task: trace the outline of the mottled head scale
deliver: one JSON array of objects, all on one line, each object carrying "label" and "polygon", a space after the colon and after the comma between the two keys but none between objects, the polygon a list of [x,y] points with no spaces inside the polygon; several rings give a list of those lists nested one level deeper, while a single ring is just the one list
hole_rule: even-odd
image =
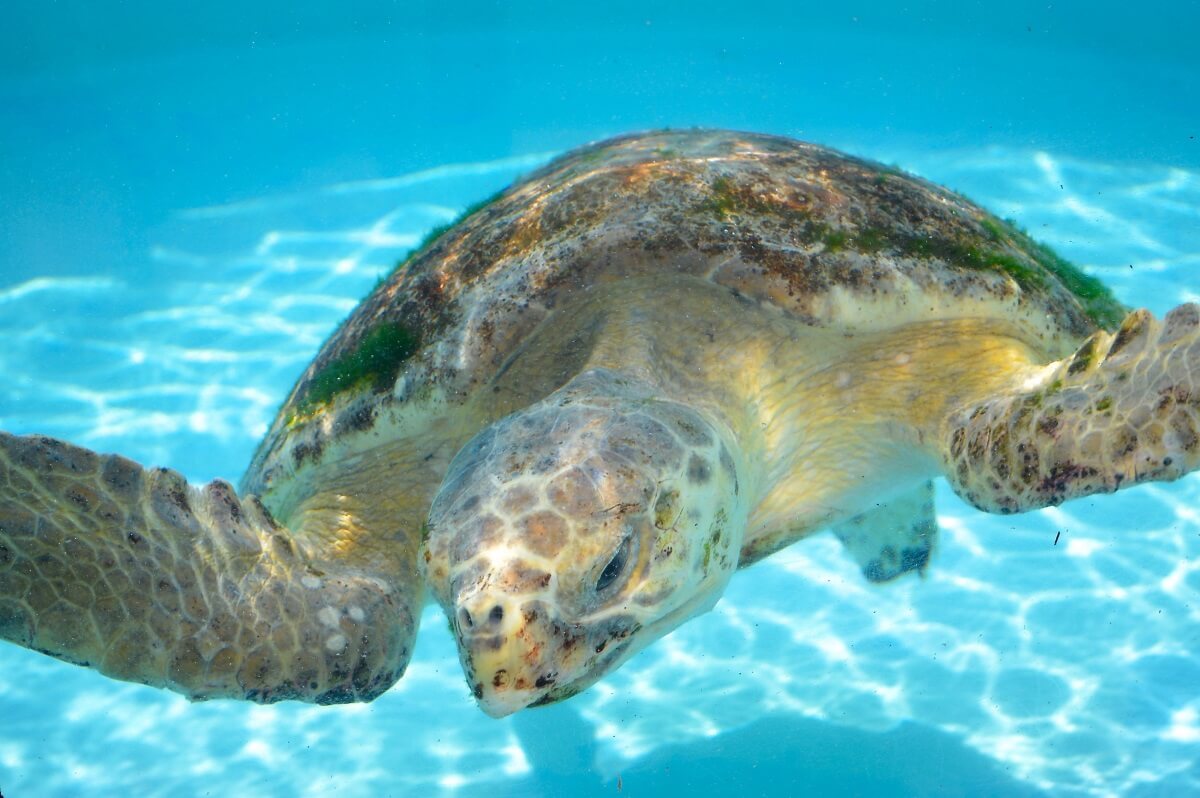
[{"label": "mottled head scale", "polygon": [[451,620],[467,678],[482,707],[493,717],[565,698],[584,689],[648,643],[715,603],[735,567],[745,515],[734,462],[722,434],[696,411],[678,403],[651,397],[613,373],[597,370],[584,373],[556,396],[497,422],[476,436],[455,458],[432,508],[422,562],[429,586]]}]

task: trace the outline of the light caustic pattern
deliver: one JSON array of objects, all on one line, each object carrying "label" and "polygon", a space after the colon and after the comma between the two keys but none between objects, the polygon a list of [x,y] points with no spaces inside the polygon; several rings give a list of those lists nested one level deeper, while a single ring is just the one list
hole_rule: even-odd
[{"label": "light caustic pattern", "polygon": [[[1193,477],[1016,517],[982,516],[939,488],[942,543],[927,577],[880,588],[868,585],[829,535],[804,542],[736,577],[715,612],[689,623],[568,704],[600,779],[669,744],[694,742],[769,716],[799,716],[862,729],[884,730],[908,719],[939,729],[998,762],[1006,772],[1057,795],[1193,794],[1200,785],[1200,479]],[[46,433],[184,469],[193,480],[236,476],[292,381],[320,343],[376,279],[429,229],[546,158],[540,155],[489,164],[465,165],[180,213],[162,232],[147,278],[32,279],[0,288],[0,361],[7,379],[0,389],[0,429]],[[415,659],[403,681],[373,705],[321,708],[294,705],[190,704],[167,693],[117,683],[12,647],[0,647],[0,785],[16,794],[192,793],[198,786],[238,795],[270,785],[281,795],[378,795],[390,790],[456,793],[495,789],[530,774],[529,740],[564,733],[551,712],[492,722],[473,707],[442,618],[428,607]],[[1163,313],[1176,303],[1200,299],[1187,275],[1200,264],[1200,176],[1180,169],[1099,165],[1028,152],[985,150],[954,153],[884,153],[1015,220],[1114,286],[1123,301]]]}]

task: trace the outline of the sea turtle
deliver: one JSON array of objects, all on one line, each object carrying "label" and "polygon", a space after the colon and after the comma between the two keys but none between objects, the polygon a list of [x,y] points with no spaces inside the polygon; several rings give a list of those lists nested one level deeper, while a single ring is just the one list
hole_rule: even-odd
[{"label": "sea turtle", "polygon": [[177,690],[190,697],[329,703],[372,700],[403,675],[428,589],[448,614],[470,689],[493,717],[572,696],[688,618],[713,607],[733,572],[822,529],[832,529],[872,582],[925,571],[937,539],[931,479],[944,475],[958,494],[985,512],[1020,512],[1149,480],[1171,480],[1197,467],[1200,450],[1200,311],[1183,305],[1160,322],[1144,311],[1127,312],[1099,282],[960,196],[892,168],[776,136],[694,129],[619,137],[563,156],[431,236],[359,305],[300,377],[248,469],[239,495],[224,481],[193,488],[180,475],[42,437],[0,437],[0,636],[119,678]]}]

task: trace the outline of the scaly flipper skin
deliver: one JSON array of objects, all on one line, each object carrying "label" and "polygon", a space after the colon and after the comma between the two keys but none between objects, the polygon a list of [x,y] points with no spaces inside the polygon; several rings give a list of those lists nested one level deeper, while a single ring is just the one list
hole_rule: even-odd
[{"label": "scaly flipper skin", "polygon": [[1058,363],[1031,388],[991,399],[951,414],[942,431],[946,443],[945,472],[956,491],[975,506],[989,512],[1012,513],[1055,505],[1072,498],[1114,490],[1142,482],[1172,480],[1200,467],[1200,305],[1180,305],[1159,322],[1143,309],[1128,315],[1116,333],[1096,332],[1070,357]]},{"label": "scaly flipper skin", "polygon": [[178,473],[163,469],[147,470],[125,458],[97,453],[45,437],[17,437],[0,432],[0,638],[94,668],[111,677],[172,689],[193,699],[236,698],[266,703],[288,699],[327,703],[372,700],[403,675],[415,631],[412,598],[402,588],[343,565],[310,559],[289,531],[277,525],[255,499],[240,501],[230,485],[216,480],[203,488],[190,487]]}]

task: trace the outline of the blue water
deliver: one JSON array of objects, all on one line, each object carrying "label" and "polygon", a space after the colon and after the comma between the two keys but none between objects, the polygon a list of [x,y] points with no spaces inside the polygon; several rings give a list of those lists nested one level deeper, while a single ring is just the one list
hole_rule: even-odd
[{"label": "blue water", "polygon": [[[1200,102],[1197,3],[874,3],[770,6],[614,3],[593,7],[362,3],[336,9],[213,1],[181,14],[158,2],[7,2],[0,41],[0,429],[51,434],[181,470],[193,480],[237,477],[292,381],[337,321],[424,232],[561,150],[628,129],[702,123],[803,137],[899,165],[959,190],[1020,223],[1112,285],[1123,301],[1162,313],[1181,301],[1200,301]],[[430,608],[409,675],[373,705],[329,708],[220,702],[197,705],[0,644],[0,790],[5,796],[106,795],[670,795],[1175,796],[1200,794],[1200,479],[1194,477],[1013,518],[981,516],[939,487],[942,546],[926,579],[871,588],[830,538],[813,538],[737,576],[717,609],[665,638],[588,692],[562,705],[493,722],[473,707],[444,624]]]}]

